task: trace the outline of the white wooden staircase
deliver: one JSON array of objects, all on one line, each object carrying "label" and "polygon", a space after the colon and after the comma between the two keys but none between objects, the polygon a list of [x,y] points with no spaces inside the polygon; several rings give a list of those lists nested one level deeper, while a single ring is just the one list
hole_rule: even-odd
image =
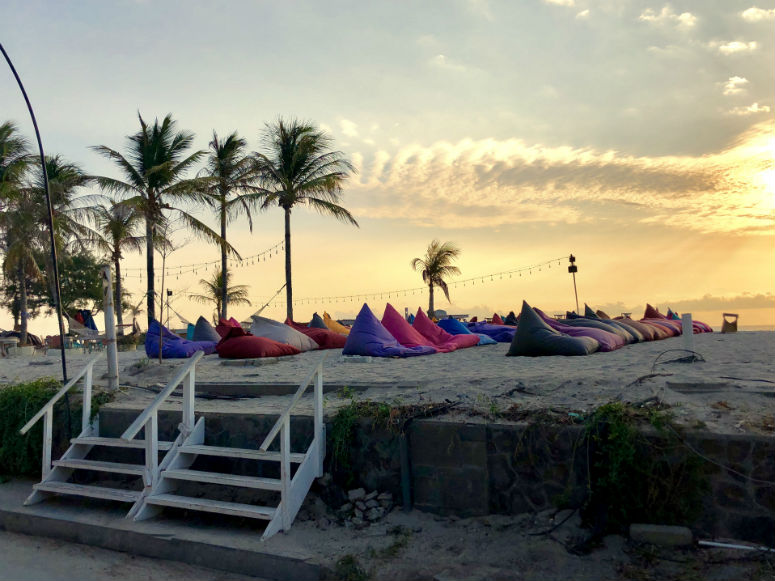
[{"label": "white wooden staircase", "polygon": [[[300,385],[290,402],[260,446],[254,449],[205,445],[205,417],[195,418],[195,366],[203,354],[198,351],[119,438],[100,437],[97,419],[90,421],[92,369],[99,356],[90,360],[82,371],[62,388],[21,430],[25,434],[40,418],[44,417],[43,475],[41,483],[35,485],[25,504],[35,504],[54,494],[62,494],[132,503],[127,518],[142,520],[156,516],[166,507],[170,507],[258,519],[269,521],[261,538],[265,539],[280,531],[289,529],[314,479],[322,475],[325,452],[325,427],[323,421],[323,357]],[[84,381],[83,393],[84,409],[82,434],[71,440],[71,445],[59,461],[51,461],[53,406],[82,377]],[[176,494],[181,483],[186,481],[203,484],[252,489],[279,493],[279,502],[266,506]],[[314,380],[314,437],[305,453],[292,453],[290,444],[291,412]],[[279,478],[213,472],[191,469],[195,461],[200,455],[268,463],[279,465]],[[158,409],[183,381],[183,410],[177,438],[172,442],[158,441]],[[118,486],[76,484],[69,481],[75,470],[87,470],[122,475]],[[144,463],[133,463],[88,459],[90,451],[103,447],[102,457],[111,457],[111,450],[131,448],[144,450]],[[135,489],[127,488],[127,476],[137,478]],[[279,451],[268,450],[279,436]],[[143,430],[143,439],[134,439]]]}]

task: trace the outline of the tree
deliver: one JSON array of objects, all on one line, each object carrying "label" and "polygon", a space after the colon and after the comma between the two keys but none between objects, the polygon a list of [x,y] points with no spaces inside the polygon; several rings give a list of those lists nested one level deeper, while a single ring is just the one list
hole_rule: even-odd
[{"label": "tree", "polygon": [[0,125],[0,210],[5,210],[16,195],[21,187],[24,175],[28,165],[30,156],[27,140],[19,134],[17,127],[14,123],[8,121]]},{"label": "tree", "polygon": [[220,244],[220,237],[211,229],[192,215],[179,207],[172,206],[170,202],[203,202],[207,199],[204,193],[211,179],[203,178],[184,179],[184,175],[206,153],[200,150],[186,156],[186,151],[192,146],[194,134],[176,130],[176,123],[169,113],[160,124],[157,118],[149,127],[138,112],[141,129],[135,134],[128,137],[129,145],[127,156],[103,145],[91,148],[115,163],[123,174],[125,181],[102,176],[94,176],[97,182],[105,191],[127,197],[122,203],[135,209],[145,218],[145,229],[147,284],[147,313],[149,325],[155,318],[154,248],[156,231],[166,219],[164,211],[176,213],[196,234]]},{"label": "tree", "polygon": [[[222,312],[223,298],[223,280],[222,271],[216,270],[210,280],[200,279],[200,283],[205,289],[204,294],[196,295],[198,294],[190,295],[190,298],[202,303],[215,303],[217,315]],[[226,296],[227,303],[236,304],[242,304],[250,306],[251,304],[248,298],[248,286],[244,285],[232,285],[227,287]]]},{"label": "tree", "polygon": [[108,255],[114,267],[116,301],[115,299],[118,335],[123,335],[123,294],[120,263],[124,251],[142,252],[143,237],[138,234],[143,216],[132,207],[113,201],[109,207],[101,206],[96,210],[96,222],[98,231],[101,235],[98,246]]},{"label": "tree", "polygon": [[414,258],[411,262],[411,266],[415,271],[421,269],[422,280],[429,286],[429,317],[434,315],[434,286],[440,287],[450,302],[448,287],[444,279],[446,277],[460,274],[459,268],[451,264],[453,260],[459,257],[461,250],[451,242],[440,243],[438,239],[434,239],[428,247],[424,258]]},{"label": "tree", "polygon": [[291,265],[291,211],[296,204],[304,204],[319,212],[355,226],[359,225],[349,211],[339,205],[342,186],[351,173],[355,173],[355,168],[342,152],[329,150],[332,140],[324,133],[311,124],[294,119],[286,123],[281,117],[274,124],[267,124],[262,135],[263,152],[254,152],[254,160],[259,186],[256,197],[261,203],[261,209],[265,210],[274,205],[280,206],[284,213],[285,237],[285,268],[287,317],[293,321],[293,303]]},{"label": "tree", "polygon": [[217,210],[220,224],[222,288],[220,296],[225,298],[219,308],[219,316],[227,318],[229,295],[227,291],[229,277],[227,256],[230,248],[227,242],[227,224],[243,213],[247,216],[250,230],[252,232],[251,206],[256,202],[249,195],[254,192],[255,173],[251,158],[244,153],[248,143],[234,132],[222,141],[214,130],[212,140],[209,144],[210,151],[207,160],[206,174],[213,179],[208,192],[210,203]]}]

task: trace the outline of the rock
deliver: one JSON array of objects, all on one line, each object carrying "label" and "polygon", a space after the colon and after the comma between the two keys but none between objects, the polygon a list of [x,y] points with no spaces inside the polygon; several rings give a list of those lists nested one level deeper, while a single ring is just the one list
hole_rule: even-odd
[{"label": "rock", "polygon": [[380,502],[380,506],[387,512],[389,512],[393,507],[393,505],[391,501],[384,501],[384,500]]},{"label": "rock", "polygon": [[380,494],[375,498],[379,501],[392,501],[393,497],[391,493],[387,492],[385,492]]},{"label": "rock", "polygon": [[364,498],[365,501],[368,501],[374,499],[378,496],[378,491],[372,491],[371,493],[367,494]]},{"label": "rock", "polygon": [[351,503],[347,503],[343,505],[342,505],[339,510],[342,512],[348,512],[352,510],[353,508],[353,504]]},{"label": "rock", "polygon": [[361,510],[357,508],[354,511],[354,519],[357,518],[363,518],[364,514],[365,513]]},{"label": "rock", "polygon": [[370,509],[378,507],[380,505],[378,501],[374,499],[368,499],[365,504],[366,508]]},{"label": "rock", "polygon": [[319,477],[317,480],[317,482],[320,486],[324,487],[328,486],[332,483],[333,479],[332,475],[329,473],[324,473],[323,476]]},{"label": "rock", "polygon": [[356,501],[362,499],[366,496],[366,492],[363,488],[359,488],[348,491],[348,497],[350,501]]},{"label": "rock", "polygon": [[380,519],[383,515],[382,511],[378,508],[372,508],[365,514],[365,518],[370,521],[373,522]]},{"label": "rock", "polygon": [[693,535],[690,529],[684,527],[676,526],[645,524],[630,524],[630,537],[633,541],[665,546],[685,546],[692,545],[693,541]]},{"label": "rock", "polygon": [[359,500],[355,502],[355,506],[362,511],[368,510],[365,502]]},{"label": "rock", "polygon": [[317,520],[317,526],[322,530],[327,530],[332,522],[327,518],[326,517],[322,517]]},{"label": "rock", "polygon": [[353,526],[357,528],[361,527],[366,524],[364,520],[362,518],[358,517],[354,517],[350,522],[351,522]]}]

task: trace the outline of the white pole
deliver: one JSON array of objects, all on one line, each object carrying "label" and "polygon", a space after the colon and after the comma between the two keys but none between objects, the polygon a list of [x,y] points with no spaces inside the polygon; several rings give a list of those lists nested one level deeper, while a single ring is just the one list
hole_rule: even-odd
[{"label": "white pole", "polygon": [[693,327],[692,322],[692,317],[691,313],[684,313],[681,320],[682,322],[682,329],[683,341],[684,349],[690,351],[694,351]]},{"label": "white pole", "polygon": [[112,390],[118,389],[119,385],[118,358],[117,354],[116,333],[113,302],[113,292],[111,272],[109,265],[102,268],[103,302],[107,348],[108,380],[108,388]]}]

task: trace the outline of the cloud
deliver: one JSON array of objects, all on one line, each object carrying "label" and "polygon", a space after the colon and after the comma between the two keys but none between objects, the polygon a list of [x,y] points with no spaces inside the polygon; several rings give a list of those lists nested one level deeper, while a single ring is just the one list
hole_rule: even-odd
[{"label": "cloud", "polygon": [[761,113],[769,113],[771,109],[766,105],[760,105],[757,101],[751,105],[740,107],[736,107],[728,111],[730,114],[740,116],[746,116]]},{"label": "cloud", "polygon": [[453,71],[457,71],[461,72],[466,70],[466,67],[460,64],[449,59],[446,55],[442,54],[437,54],[429,60],[429,64],[434,67],[446,70]]},{"label": "cloud", "polygon": [[666,4],[658,13],[653,8],[648,8],[641,13],[639,20],[657,25],[668,24],[674,24],[682,28],[693,28],[697,20],[696,16],[689,12],[676,13],[670,5]]},{"label": "cloud", "polygon": [[757,50],[758,46],[757,42],[753,41],[748,42],[732,41],[731,42],[721,43],[711,43],[711,48],[716,48],[721,54],[728,55],[739,53],[750,52]]},{"label": "cloud", "polygon": [[493,21],[494,17],[490,8],[488,0],[468,0],[468,4],[469,8],[473,13],[478,15],[484,18],[489,21]]},{"label": "cloud", "polygon": [[745,86],[750,82],[743,77],[733,76],[734,77],[729,77],[728,81],[724,85],[724,89],[723,94],[728,96],[740,94],[745,92],[746,90]]},{"label": "cloud", "polygon": [[340,119],[340,127],[341,131],[345,136],[352,137],[358,137],[358,125],[350,120],[344,119]]},{"label": "cloud", "polygon": [[775,9],[762,9],[754,6],[743,11],[741,14],[742,19],[748,22],[757,22],[775,19]]},{"label": "cloud", "polygon": [[774,173],[772,123],[768,121],[756,126],[732,148],[713,154],[696,157],[684,156],[638,157],[615,151],[600,151],[588,148],[552,147],[511,139],[464,140],[454,143],[441,141],[425,147],[417,144],[401,147],[394,155],[380,150],[359,166],[359,182],[350,209],[360,216],[405,220],[417,225],[439,228],[476,227],[496,227],[506,224],[535,223],[572,224],[589,221],[624,219],[703,232],[725,232],[771,234],[774,197],[766,175]]},{"label": "cloud", "polygon": [[590,14],[590,9],[586,9],[581,11],[576,14],[576,19],[584,20],[588,19]]},{"label": "cloud", "polygon": [[543,0],[544,3],[553,5],[571,7],[575,6],[575,0]]},{"label": "cloud", "polygon": [[[672,301],[663,305],[655,305],[665,312],[668,307],[677,312],[716,311],[727,312],[748,309],[765,309],[775,307],[775,297],[772,293],[756,294],[743,293],[735,296],[715,296],[708,294],[698,297]],[[594,306],[612,316],[616,316],[620,313],[628,311],[638,318],[645,308],[645,303],[637,305],[627,305],[620,301],[613,303],[606,303]]]}]

